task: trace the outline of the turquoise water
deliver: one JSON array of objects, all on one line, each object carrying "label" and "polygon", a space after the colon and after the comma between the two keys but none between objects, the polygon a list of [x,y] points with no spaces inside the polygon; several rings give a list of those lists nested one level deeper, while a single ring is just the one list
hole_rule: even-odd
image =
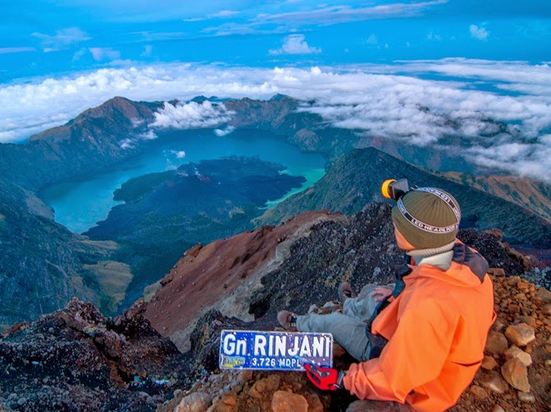
[{"label": "turquoise water", "polygon": [[55,220],[77,233],[84,232],[106,218],[111,208],[119,203],[113,200],[113,192],[131,178],[150,173],[173,169],[184,163],[235,155],[242,156],[257,156],[264,160],[280,163],[285,166],[285,173],[297,176],[304,176],[307,180],[301,188],[291,190],[285,197],[268,201],[266,207],[272,207],[288,195],[304,189],[312,185],[324,175],[325,160],[321,155],[301,152],[295,147],[274,136],[258,131],[236,131],[220,138],[208,131],[180,133],[182,135],[159,138],[147,153],[119,164],[117,168],[84,180],[65,183],[55,185],[40,193],[41,198],[55,211]]}]

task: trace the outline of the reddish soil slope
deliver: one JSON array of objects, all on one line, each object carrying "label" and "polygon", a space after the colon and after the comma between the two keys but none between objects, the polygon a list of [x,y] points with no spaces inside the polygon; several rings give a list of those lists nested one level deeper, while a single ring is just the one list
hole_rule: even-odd
[{"label": "reddish soil slope", "polygon": [[[147,305],[145,316],[157,330],[165,336],[170,336],[181,347],[185,347],[184,343],[173,334],[187,328],[205,309],[209,309],[229,295],[246,280],[258,274],[259,270],[271,263],[275,256],[279,245],[305,233],[311,225],[322,220],[332,219],[338,216],[324,212],[306,212],[277,227],[265,226],[256,230],[239,234],[230,238],[215,241],[205,246],[197,245],[188,250],[161,282],[162,286]],[[188,299],[192,296],[193,300]]]}]

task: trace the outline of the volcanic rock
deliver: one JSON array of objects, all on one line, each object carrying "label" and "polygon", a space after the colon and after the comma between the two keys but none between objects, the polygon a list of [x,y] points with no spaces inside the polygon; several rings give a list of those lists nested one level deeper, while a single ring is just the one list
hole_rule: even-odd
[{"label": "volcanic rock", "polygon": [[505,331],[505,335],[509,340],[513,344],[519,346],[525,346],[531,342],[535,340],[535,333],[534,328],[524,323],[514,325],[510,325]]},{"label": "volcanic rock", "polygon": [[495,371],[484,371],[479,377],[478,379],[481,385],[486,388],[496,393],[501,394],[505,392],[508,388],[508,386],[499,373]]},{"label": "volcanic rock", "polygon": [[547,289],[542,287],[540,288],[539,288],[537,293],[539,298],[545,303],[551,303],[551,291],[547,290]]},{"label": "volcanic rock", "polygon": [[501,369],[502,375],[509,384],[515,388],[521,391],[526,392],[530,392],[530,385],[528,381],[528,374],[527,367],[517,358],[511,358],[502,365]]},{"label": "volcanic rock", "polygon": [[481,399],[486,399],[488,396],[488,394],[486,390],[480,386],[476,385],[472,385],[469,389],[469,390],[476,398]]},{"label": "volcanic rock", "polygon": [[487,340],[486,344],[485,351],[491,354],[498,355],[502,354],[507,350],[508,346],[507,338],[501,332],[490,331]]},{"label": "volcanic rock", "polygon": [[518,393],[518,397],[521,401],[530,403],[534,403],[535,402],[535,398],[533,394],[532,393],[524,392],[523,393],[522,391]]},{"label": "volcanic rock", "polygon": [[498,364],[495,359],[491,356],[484,356],[484,358],[481,365],[482,368],[487,370],[491,370],[495,369],[498,365]]},{"label": "volcanic rock", "polygon": [[[160,288],[147,305],[145,315],[156,329],[173,340],[182,351],[190,350],[189,337],[198,319],[210,310],[218,310],[225,316],[238,318],[244,321],[254,320],[254,316],[250,311],[251,301],[261,287],[260,279],[270,270],[276,269],[288,255],[290,246],[297,238],[308,235],[311,227],[324,221],[338,219],[338,216],[320,212],[312,212],[298,216],[285,224],[274,228],[265,227],[249,232],[245,232],[229,238],[213,242],[196,251],[196,256],[185,255],[160,283],[165,285]],[[193,305],[188,301],[188,296],[194,296]]]},{"label": "volcanic rock", "polygon": [[102,410],[119,411],[136,410],[151,411],[171,393],[174,387],[184,383],[185,375],[183,357],[169,340],[160,336],[143,317],[137,309],[114,319],[106,318],[92,305],[73,298],[63,310],[46,316],[24,328],[16,328],[0,339],[0,398],[4,398],[6,406],[14,410],[31,411],[70,410]]},{"label": "volcanic rock", "polygon": [[[532,363],[532,359],[530,355],[514,345],[513,345],[506,351],[505,351],[504,355],[506,359],[516,358],[517,359],[527,367],[531,365]],[[496,365],[497,367],[497,362]]]},{"label": "volcanic rock", "polygon": [[272,401],[271,407],[273,412],[308,412],[308,403],[304,397],[300,395],[285,391],[279,391],[275,392],[273,396]]},{"label": "volcanic rock", "polygon": [[204,412],[208,407],[210,403],[210,397],[206,393],[200,392],[194,392],[182,399],[179,405],[176,407],[175,412]]}]

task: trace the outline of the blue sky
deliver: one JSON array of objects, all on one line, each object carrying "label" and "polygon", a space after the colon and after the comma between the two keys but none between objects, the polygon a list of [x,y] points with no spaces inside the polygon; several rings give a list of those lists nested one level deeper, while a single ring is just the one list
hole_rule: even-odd
[{"label": "blue sky", "polygon": [[164,0],[150,1],[142,0],[24,0],[15,2],[2,1],[0,7],[0,83],[29,77],[58,75],[99,68],[186,61],[191,62],[270,67],[285,65],[332,65],[356,63],[377,63],[416,59],[436,59],[451,57],[542,62],[551,60],[551,2],[544,0],[511,1],[507,0],[424,0],[320,1],[298,0],[276,1],[226,0],[210,1]]},{"label": "blue sky", "polygon": [[[66,122],[82,111],[117,95],[136,100],[180,100],[181,106],[165,109],[178,128],[191,112],[194,121],[210,115],[211,107],[184,103],[195,96],[269,98],[279,92],[301,100],[301,110],[314,112],[335,126],[388,139],[396,139],[423,146],[437,144],[448,135],[458,133],[471,144],[460,152],[472,162],[551,182],[551,0],[414,0],[320,1],[298,0],[276,1],[229,0],[208,1],[166,0],[149,1],[143,0],[0,0],[0,143],[21,142],[40,131]],[[507,134],[496,128],[495,120],[507,125]]]}]

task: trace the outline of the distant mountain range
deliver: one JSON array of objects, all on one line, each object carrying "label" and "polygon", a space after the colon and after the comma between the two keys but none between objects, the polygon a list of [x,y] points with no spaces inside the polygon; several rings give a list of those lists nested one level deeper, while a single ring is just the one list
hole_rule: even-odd
[{"label": "distant mountain range", "polygon": [[91,175],[110,167],[117,162],[137,154],[140,150],[144,150],[143,146],[130,147],[123,144],[126,139],[142,135],[148,131],[148,122],[152,122],[154,111],[160,107],[162,103],[152,103],[134,102],[120,97],[116,97],[97,107],[88,109],[64,125],[52,128],[33,136],[23,144],[0,144],[0,175],[9,180],[29,189],[38,191],[49,184]]},{"label": "distant mountain range", "polygon": [[[456,197],[462,207],[462,226],[480,229],[497,228],[503,231],[506,240],[516,244],[530,245],[542,248],[551,248],[551,224],[543,218],[521,206],[487,192],[426,171],[373,148],[353,150],[333,162],[329,167],[325,176],[312,187],[289,198],[268,211],[257,220],[257,224],[273,224],[289,218],[303,211],[325,209],[347,213],[354,213],[362,209],[367,203],[383,200],[380,194],[380,184],[384,179],[391,178],[407,177],[412,185],[438,187],[448,191]],[[545,197],[544,192],[539,195]]]},{"label": "distant mountain range", "polygon": [[[385,139],[352,130],[335,128],[317,115],[300,109],[305,103],[280,95],[265,101],[249,99],[214,99],[231,113],[230,119],[219,127],[268,131],[305,151],[321,153],[332,161],[326,176],[313,187],[288,199],[260,217],[265,200],[274,198],[299,184],[298,180],[279,174],[278,167],[242,159],[184,166],[177,171],[144,176],[127,182],[115,196],[126,203],[114,208],[106,221],[88,232],[88,237],[78,236],[53,221],[51,211],[39,199],[40,191],[52,184],[75,181],[115,167],[121,162],[145,152],[162,141],[163,137],[176,133],[186,135],[186,130],[152,128],[158,112],[166,102],[135,102],[118,96],[99,106],[85,111],[66,124],[39,133],[23,144],[0,144],[0,288],[0,325],[32,318],[60,307],[73,295],[97,302],[103,310],[114,311],[122,301],[127,305],[140,295],[143,287],[158,280],[176,261],[182,252],[196,242],[205,242],[262,224],[278,222],[302,211],[323,208],[351,213],[358,211],[367,203],[378,200],[379,184],[384,178],[406,176],[415,184],[440,186],[457,196],[463,207],[465,225],[480,228],[499,227],[510,242],[550,249],[550,186],[532,180],[482,175],[477,167],[444,147],[419,147],[400,140]],[[192,100],[201,104],[207,98],[200,96]],[[237,167],[239,161],[240,175],[231,174]]]},{"label": "distant mountain range", "polygon": [[551,185],[546,183],[523,177],[503,175],[491,175],[487,176],[483,175],[476,176],[457,172],[450,172],[442,174],[446,178],[491,194],[517,204],[532,211],[551,223]]}]

